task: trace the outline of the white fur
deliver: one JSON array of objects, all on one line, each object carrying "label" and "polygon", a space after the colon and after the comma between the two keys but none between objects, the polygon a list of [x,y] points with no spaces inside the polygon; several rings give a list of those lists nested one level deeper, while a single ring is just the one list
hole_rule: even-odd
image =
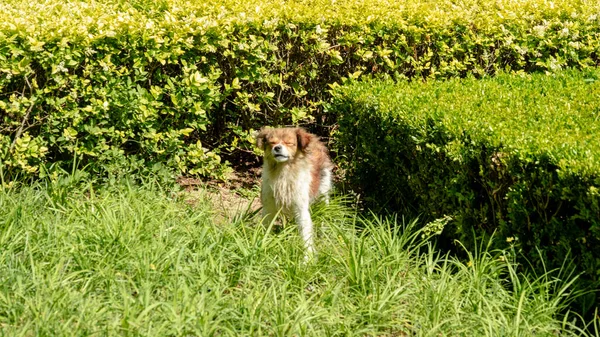
[{"label": "white fur", "polygon": [[321,181],[319,187],[319,194],[324,196],[324,200],[327,206],[328,204],[329,206],[329,192],[331,188],[331,177],[332,175],[331,168],[325,168],[321,170]]},{"label": "white fur", "polygon": [[[279,212],[288,217],[294,217],[299,228],[300,234],[304,242],[308,255],[304,257],[307,258],[314,253],[313,226],[309,209],[310,205],[312,201],[310,197],[311,175],[311,164],[307,161],[301,161],[296,165],[292,166],[286,165],[269,165],[266,161],[263,167],[261,197],[263,205],[263,217],[266,224],[270,224]],[[321,183],[319,189],[319,194],[325,196],[325,200],[328,204],[328,193],[331,188],[331,168],[324,168],[321,172]]]}]

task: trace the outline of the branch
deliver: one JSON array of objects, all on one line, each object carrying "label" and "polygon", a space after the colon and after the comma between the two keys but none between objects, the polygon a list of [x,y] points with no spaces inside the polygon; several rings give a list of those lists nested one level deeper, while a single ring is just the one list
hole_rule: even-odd
[{"label": "branch", "polygon": [[[20,126],[15,135],[15,137],[12,142],[9,149],[9,153],[11,153],[12,152],[17,141],[21,136],[21,133],[22,135],[26,123],[32,110],[35,105],[35,101],[32,101],[32,102],[25,115],[22,121]],[[25,79],[26,83],[30,90],[31,94],[33,94],[33,89],[27,77],[25,77]],[[25,88],[23,88],[22,96],[24,96],[25,90]]]},{"label": "branch", "polygon": [[32,102],[31,106],[28,109],[25,116],[24,117],[19,128],[16,133],[15,137],[13,140],[9,149],[9,153],[12,152],[17,141],[20,137],[23,131],[26,122],[29,118],[29,116],[36,102]]}]

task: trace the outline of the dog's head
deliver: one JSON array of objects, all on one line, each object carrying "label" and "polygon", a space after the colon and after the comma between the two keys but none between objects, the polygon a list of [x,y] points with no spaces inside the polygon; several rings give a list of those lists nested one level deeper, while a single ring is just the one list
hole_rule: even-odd
[{"label": "dog's head", "polygon": [[257,146],[263,149],[265,154],[265,160],[272,160],[277,163],[284,163],[290,161],[292,161],[299,156],[302,155],[310,143],[314,138],[316,137],[301,128],[262,128],[257,137]]}]

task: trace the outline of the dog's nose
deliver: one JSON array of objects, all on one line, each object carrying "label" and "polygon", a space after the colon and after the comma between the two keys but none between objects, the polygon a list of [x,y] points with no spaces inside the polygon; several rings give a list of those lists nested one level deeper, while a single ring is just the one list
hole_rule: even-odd
[{"label": "dog's nose", "polygon": [[276,153],[281,151],[282,146],[281,145],[277,145],[273,147],[274,152],[276,152]]}]

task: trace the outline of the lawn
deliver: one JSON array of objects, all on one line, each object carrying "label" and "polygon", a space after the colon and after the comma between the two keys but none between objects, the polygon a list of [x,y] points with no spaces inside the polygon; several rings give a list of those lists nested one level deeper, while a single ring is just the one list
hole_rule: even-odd
[{"label": "lawn", "polygon": [[[293,224],[277,229],[258,226],[258,215],[249,207],[228,205],[226,213],[212,191],[206,187],[190,193],[173,186],[153,182],[94,185],[83,182],[73,175],[37,183],[7,186],[0,190],[0,334],[8,336],[81,336],[85,335],[172,336],[238,336],[242,335],[307,336],[355,335],[366,336],[554,336],[587,335],[574,325],[577,317],[563,310],[577,292],[569,287],[572,277],[558,271],[538,276],[521,274],[511,251],[489,251],[483,241],[479,250],[460,260],[437,251],[426,231],[416,230],[418,219],[382,218],[356,210],[351,200],[337,196],[329,206],[318,204],[313,207],[313,219],[318,228],[317,256],[304,264],[302,246]],[[597,333],[598,322],[588,322],[589,333]],[[241,198],[251,199],[258,192],[248,189]]]}]

